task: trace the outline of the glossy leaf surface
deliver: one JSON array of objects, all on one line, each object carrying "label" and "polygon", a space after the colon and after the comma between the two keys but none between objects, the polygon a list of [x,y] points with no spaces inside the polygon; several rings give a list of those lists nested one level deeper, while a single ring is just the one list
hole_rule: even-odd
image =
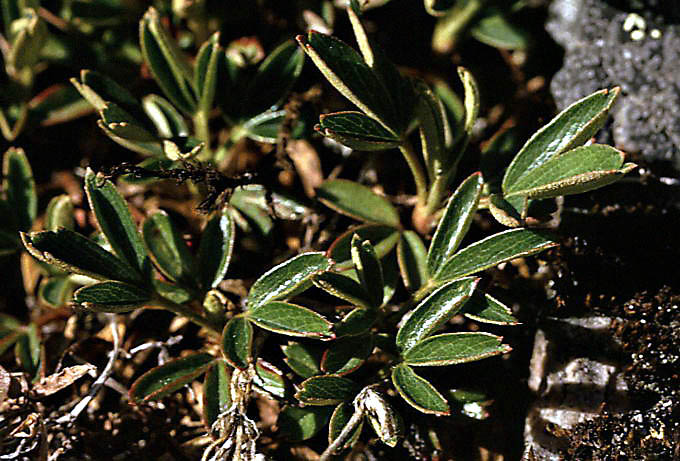
[{"label": "glossy leaf surface", "polygon": [[252,360],[252,351],[254,331],[250,321],[241,314],[230,319],[225,326],[222,333],[222,351],[226,360],[234,367],[242,369],[246,369]]},{"label": "glossy leaf surface", "polygon": [[288,365],[295,373],[304,378],[308,378],[321,373],[320,365],[323,351],[320,346],[309,344],[305,344],[294,342],[290,342],[282,348],[283,352],[286,357],[285,361]]},{"label": "glossy leaf surface", "polygon": [[131,400],[137,403],[160,399],[178,390],[186,384],[190,383],[204,373],[215,363],[215,359],[212,355],[205,353],[196,353],[180,358],[171,360],[160,366],[152,369],[145,373],[135,381],[129,392]]},{"label": "glossy leaf surface", "polygon": [[323,357],[321,364],[321,368],[324,372],[342,375],[348,374],[359,368],[370,355],[373,350],[373,339],[371,335],[363,335],[347,337],[333,341]]},{"label": "glossy leaf surface", "polygon": [[460,333],[450,333],[433,336],[423,340],[413,346],[403,354],[405,363],[412,366],[441,366],[469,362],[508,352],[512,349],[508,346],[502,343],[502,337],[484,333],[464,332]]},{"label": "glossy leaf surface", "polygon": [[98,312],[121,313],[130,311],[143,306],[151,301],[151,296],[147,291],[123,282],[111,281],[105,281],[86,286],[79,289],[74,293],[74,302],[86,309]]},{"label": "glossy leaf surface", "polygon": [[429,273],[426,262],[427,254],[427,250],[419,235],[413,231],[405,231],[402,235],[397,248],[398,263],[400,271],[405,287],[410,291],[415,291],[429,279]]},{"label": "glossy leaf surface", "polygon": [[311,286],[313,276],[330,268],[330,260],[321,252],[311,252],[298,255],[272,268],[259,278],[250,289],[247,302],[248,307],[252,309],[271,301],[289,298]]},{"label": "glossy leaf surface", "polygon": [[487,294],[476,290],[464,306],[462,312],[468,318],[484,323],[488,323],[502,325],[514,325],[519,323],[516,318],[512,315],[512,311],[505,305],[496,299]]},{"label": "glossy leaf surface", "polygon": [[331,329],[332,324],[323,317],[315,312],[305,307],[289,303],[277,301],[273,301],[268,303],[260,305],[250,309],[247,313],[249,319],[262,328],[275,332],[292,336],[312,337],[322,339],[329,339],[332,335]]},{"label": "glossy leaf surface", "polygon": [[206,426],[210,428],[217,419],[219,415],[226,411],[231,405],[230,385],[231,373],[226,363],[221,360],[217,360],[208,370],[205,376],[203,384],[203,419]]},{"label": "glossy leaf surface", "polygon": [[449,406],[446,400],[430,383],[418,375],[407,365],[402,363],[392,370],[392,381],[396,389],[405,401],[418,410],[424,413],[439,415],[447,415],[451,412]]},{"label": "glossy leaf surface", "polygon": [[216,214],[208,221],[202,235],[198,253],[198,263],[199,275],[202,286],[206,289],[215,288],[223,279],[228,269],[232,254],[234,242],[235,230],[235,225],[233,219],[226,210]]},{"label": "glossy leaf surface", "polygon": [[357,385],[349,379],[334,375],[324,375],[309,378],[302,383],[300,389],[295,396],[300,402],[310,405],[336,405],[342,402],[351,400],[356,394],[359,389]]},{"label": "glossy leaf surface", "polygon": [[371,242],[378,257],[383,258],[391,251],[398,242],[401,233],[395,228],[390,226],[375,224],[367,224],[352,228],[340,236],[332,243],[327,252],[328,256],[336,262],[335,267],[336,270],[344,270],[349,269],[353,266],[351,259],[351,240],[355,234],[363,239]]}]

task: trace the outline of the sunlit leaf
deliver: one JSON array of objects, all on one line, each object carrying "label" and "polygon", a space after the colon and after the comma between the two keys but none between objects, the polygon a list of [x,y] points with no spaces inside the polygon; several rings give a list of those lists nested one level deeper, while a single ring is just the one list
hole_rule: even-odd
[{"label": "sunlit leaf", "polygon": [[322,134],[337,141],[346,146],[356,150],[373,151],[385,150],[395,148],[400,145],[401,141],[396,135],[386,129],[379,123],[373,119],[359,112],[348,111],[321,115],[319,124],[317,128]]},{"label": "sunlit leaf", "polygon": [[480,360],[492,356],[509,352],[511,349],[508,345],[502,344],[502,337],[486,333],[460,332],[462,333],[450,333],[433,336],[423,340],[413,346],[404,353],[404,361],[411,366],[442,366]]},{"label": "sunlit leaf", "polygon": [[381,263],[370,241],[366,240],[362,241],[356,233],[351,242],[351,253],[354,266],[361,284],[364,289],[369,296],[372,307],[379,307],[382,303],[384,292],[383,288],[384,282],[382,271]]},{"label": "sunlit leaf", "polygon": [[439,415],[446,415],[450,414],[450,408],[445,398],[427,381],[418,375],[407,365],[402,363],[392,370],[392,381],[396,389],[405,401],[418,410],[424,413]]},{"label": "sunlit leaf", "polygon": [[463,307],[462,312],[468,318],[484,323],[503,325],[515,325],[519,323],[516,318],[512,315],[512,311],[505,305],[496,299],[485,293],[476,290]]},{"label": "sunlit leaf", "polygon": [[292,336],[312,337],[322,339],[329,339],[333,335],[331,331],[332,324],[319,314],[305,307],[289,303],[277,301],[272,301],[267,303],[258,305],[249,309],[247,315],[250,320],[262,328],[271,331]]},{"label": "sunlit leaf", "polygon": [[217,213],[209,219],[203,232],[198,252],[198,274],[202,285],[205,289],[214,288],[222,281],[228,269],[232,254],[234,244],[235,226],[233,219],[227,210]]},{"label": "sunlit leaf", "polygon": [[216,361],[215,357],[207,353],[195,353],[181,358],[171,360],[160,366],[152,369],[145,373],[135,381],[130,389],[129,394],[131,400],[136,403],[142,403],[147,401],[160,399],[176,391],[196,379],[210,368]]},{"label": "sunlit leaf", "polygon": [[222,335],[222,349],[225,359],[233,366],[237,368],[246,369],[253,358],[253,328],[249,320],[244,315],[239,315],[230,319],[224,327]]},{"label": "sunlit leaf", "polygon": [[355,396],[359,389],[356,383],[346,378],[334,375],[325,375],[310,377],[302,383],[300,389],[295,396],[300,402],[310,405],[336,405],[342,402],[351,400]]}]

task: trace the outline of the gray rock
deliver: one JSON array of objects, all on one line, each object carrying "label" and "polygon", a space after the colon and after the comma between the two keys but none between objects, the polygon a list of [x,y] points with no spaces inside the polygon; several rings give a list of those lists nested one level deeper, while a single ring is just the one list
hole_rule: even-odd
[{"label": "gray rock", "polygon": [[667,160],[680,170],[680,2],[664,0],[609,0],[554,0],[550,7],[550,18],[545,28],[565,50],[564,67],[556,74],[551,84],[551,89],[559,109],[601,88],[620,86],[623,94],[611,113],[613,121],[604,132],[601,141],[611,142],[628,153],[639,153],[649,161]]}]

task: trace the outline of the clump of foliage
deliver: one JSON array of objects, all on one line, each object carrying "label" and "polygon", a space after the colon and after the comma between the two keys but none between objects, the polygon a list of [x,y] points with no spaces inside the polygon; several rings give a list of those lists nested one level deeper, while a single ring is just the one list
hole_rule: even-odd
[{"label": "clump of foliage", "polygon": [[[459,412],[483,414],[484,393],[446,389],[422,376],[421,370],[481,360],[511,351],[501,336],[479,331],[457,331],[449,321],[459,314],[482,324],[518,325],[511,309],[487,293],[480,282],[483,270],[554,247],[559,240],[551,231],[538,227],[556,197],[586,192],[612,183],[634,168],[616,148],[588,142],[602,125],[619,89],[599,91],[571,105],[535,134],[517,152],[508,167],[486,153],[483,167],[454,186],[461,157],[466,153],[479,112],[479,89],[470,71],[458,69],[464,90],[462,104],[450,90],[401,73],[366,33],[357,1],[347,9],[360,52],[334,37],[313,30],[277,47],[265,58],[258,44],[242,39],[223,47],[218,32],[205,40],[191,63],[152,7],[145,13],[138,28],[141,58],[165,97],[149,93],[141,99],[96,69],[85,71],[72,83],[99,114],[98,126],[118,144],[145,157],[140,164],[121,167],[121,186],[149,187],[164,179],[188,180],[193,195],[224,193],[226,200],[210,200],[213,210],[197,219],[203,224],[187,243],[176,214],[160,210],[134,215],[111,175],[86,170],[83,183],[95,232],[75,216],[75,205],[66,194],[51,199],[40,231],[33,230],[39,207],[31,170],[21,149],[10,149],[3,158],[2,253],[17,254],[23,246],[34,259],[26,259],[43,274],[37,298],[46,305],[111,316],[146,308],[166,310],[200,327],[203,346],[136,375],[127,398],[140,407],[163,399],[202,378],[202,418],[211,440],[203,449],[203,460],[252,459],[262,450],[257,444],[259,431],[248,404],[256,393],[280,403],[279,436],[296,441],[308,440],[328,427],[328,444],[319,459],[327,460],[352,448],[361,437],[373,437],[394,448],[404,436],[404,404],[427,415],[446,416]],[[238,259],[238,240],[253,234],[253,227],[270,230],[273,220],[311,214],[312,205],[239,180],[224,166],[239,152],[234,145],[245,137],[259,143],[276,143],[286,130],[295,138],[314,137],[299,120],[291,124],[283,105],[301,71],[305,53],[331,84],[358,109],[321,115],[315,131],[335,142],[359,151],[399,150],[412,174],[416,194],[410,220],[402,222],[403,209],[365,185],[346,179],[323,180],[314,193],[321,204],[360,223],[335,235],[330,245],[311,243],[309,250],[251,270],[257,279],[241,281],[242,291],[226,289],[233,259]],[[46,374],[38,327],[3,315],[0,327],[0,353],[16,343],[15,354],[35,385],[44,385]],[[463,246],[476,214],[486,208],[507,229]],[[79,368],[51,389],[55,392],[93,370]],[[201,24],[202,12],[184,11]],[[366,422],[374,432],[361,432]]]}]

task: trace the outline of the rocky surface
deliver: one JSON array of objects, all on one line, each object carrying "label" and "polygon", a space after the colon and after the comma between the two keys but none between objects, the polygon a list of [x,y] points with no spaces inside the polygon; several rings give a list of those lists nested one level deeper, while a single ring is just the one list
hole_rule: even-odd
[{"label": "rocky surface", "polygon": [[551,90],[559,108],[563,108],[576,100],[604,87],[622,86],[622,96],[613,111],[613,120],[603,137],[629,153],[638,153],[650,161],[664,160],[671,162],[676,169],[680,169],[680,2],[664,0],[554,0],[550,7],[550,18],[546,27],[555,40],[566,49],[563,68],[556,74],[551,84]]}]

